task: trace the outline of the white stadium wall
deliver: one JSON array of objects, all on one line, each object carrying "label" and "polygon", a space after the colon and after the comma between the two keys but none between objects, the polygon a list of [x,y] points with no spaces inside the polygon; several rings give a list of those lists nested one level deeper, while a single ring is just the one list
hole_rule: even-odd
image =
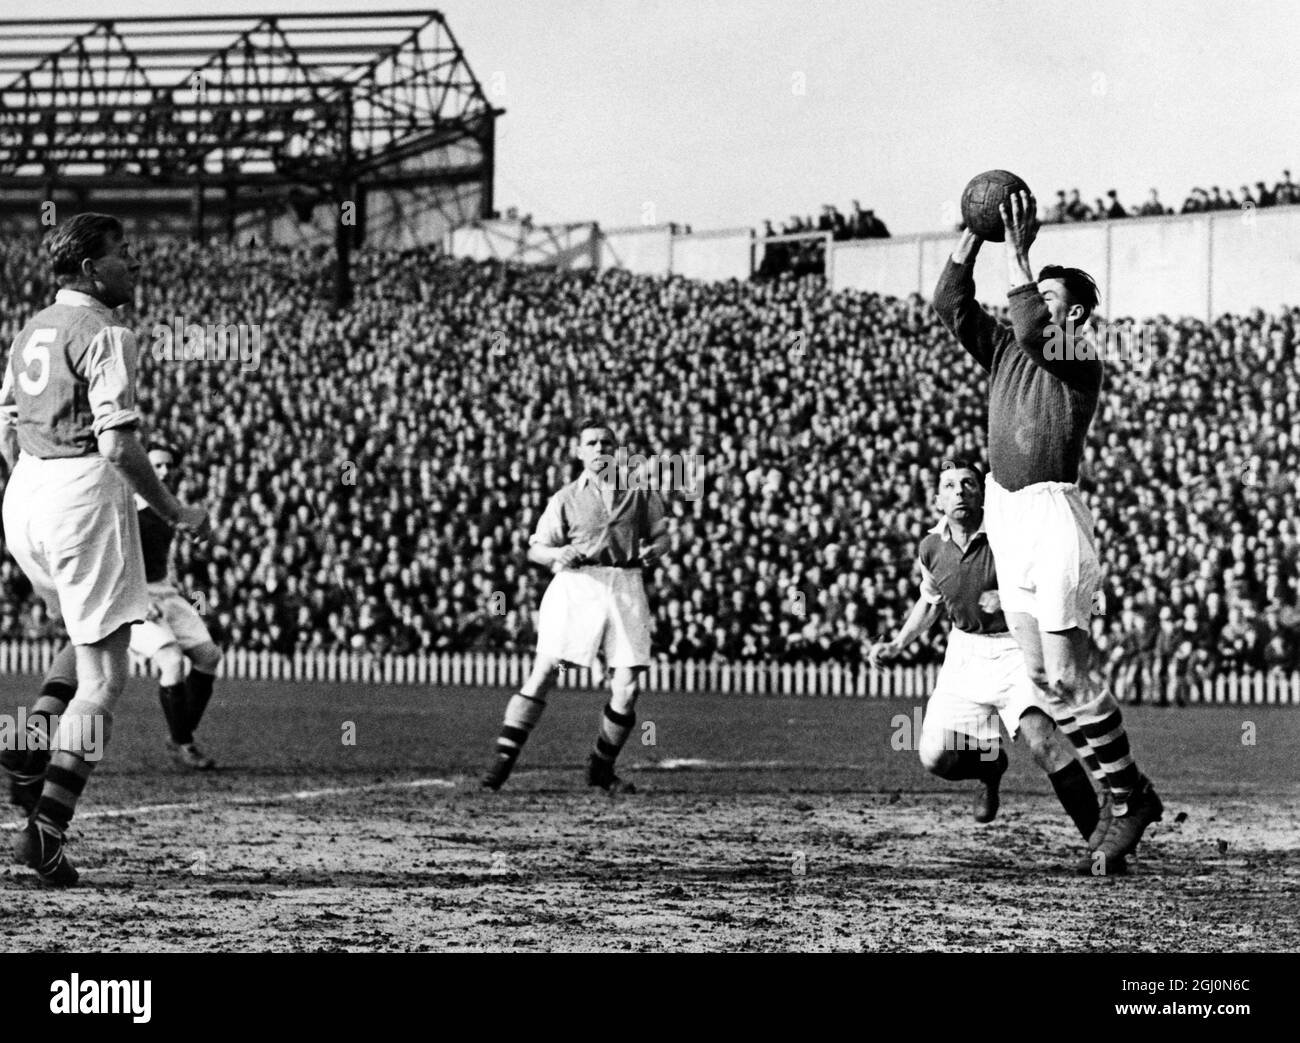
[{"label": "white stadium wall", "polygon": [[833,268],[831,280],[835,289],[869,287],[873,292],[900,298],[916,292],[921,282],[922,242],[918,237],[877,240],[871,249],[844,249],[840,243],[832,248],[831,261]]},{"label": "white stadium wall", "polygon": [[672,229],[670,225],[655,225],[602,231],[600,239],[599,268],[618,267],[637,274],[656,275],[668,275],[672,269]]},{"label": "white stadium wall", "polygon": [[[1032,253],[1035,267],[1055,263],[1084,268],[1097,280],[1101,300],[1100,313],[1109,318],[1165,315],[1208,319],[1223,313],[1300,304],[1300,205],[1267,209],[1044,226]],[[501,222],[482,222],[455,231],[451,238],[453,254],[472,258],[497,257],[573,266],[589,247],[591,263],[651,275],[675,274],[701,280],[746,279],[762,261],[764,241],[747,229],[675,235],[669,224],[602,231],[592,225],[572,226],[533,230],[523,250],[517,239],[488,230]],[[826,274],[833,290],[858,289],[901,298],[918,293],[928,300],[957,238],[956,232],[830,243]],[[1005,307],[1009,280],[1004,245],[987,243],[976,265],[977,297],[987,304]]]},{"label": "white stadium wall", "polygon": [[753,272],[754,233],[752,229],[735,229],[722,231],[675,235],[671,241],[671,267],[673,274],[704,281],[747,280]]},{"label": "white stadium wall", "polygon": [[592,223],[542,227],[526,226],[517,221],[480,221],[470,225],[454,229],[451,234],[450,250],[453,255],[480,261],[491,259],[514,261],[518,263],[543,264],[567,269],[592,267],[596,261],[598,248],[596,226]]},{"label": "white stadium wall", "polygon": [[1103,313],[1112,318],[1124,316],[1142,318],[1158,315],[1207,317],[1209,286],[1209,220],[1205,214],[1195,219],[1161,219],[1121,221],[1111,234],[1110,261],[1112,292]]},{"label": "white stadium wall", "polygon": [[1217,214],[1211,225],[1211,245],[1210,302],[1214,314],[1239,313],[1258,307],[1271,311],[1300,303],[1300,207],[1286,207],[1253,211],[1242,214]]}]

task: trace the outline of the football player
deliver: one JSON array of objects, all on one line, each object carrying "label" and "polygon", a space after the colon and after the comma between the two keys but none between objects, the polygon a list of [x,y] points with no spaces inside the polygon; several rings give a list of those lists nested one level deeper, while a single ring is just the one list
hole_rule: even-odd
[{"label": "football player", "polygon": [[554,572],[539,609],[537,655],[529,679],[508,703],[494,761],[482,780],[483,787],[496,791],[508,779],[526,740],[539,719],[563,662],[591,667],[600,656],[611,678],[611,693],[588,764],[587,783],[611,792],[621,786],[613,766],[635,722],[634,709],[643,673],[650,663],[651,619],[641,569],[659,559],[668,547],[668,525],[663,501],[657,490],[622,480],[614,463],[617,442],[614,430],[600,420],[584,419],[578,425],[578,455],[584,466],[581,475],[551,498],[530,540],[529,560]]},{"label": "football player", "polygon": [[[129,651],[156,666],[160,677],[159,697],[169,732],[168,749],[173,760],[182,767],[201,771],[215,768],[215,761],[199,748],[193,737],[210,700],[222,655],[195,607],[179,593],[167,567],[175,530],[138,494],[136,500],[149,603],[147,619],[131,628]],[[75,656],[71,644],[59,652],[44,678],[40,699],[44,712],[61,714],[74,693],[77,681]],[[30,771],[10,776],[10,801],[30,814],[39,794],[41,776]],[[176,454],[169,446],[154,444],[147,456],[160,481],[166,483],[175,465]],[[186,676],[186,659],[192,667]]]},{"label": "football player", "polygon": [[[88,779],[110,737],[113,709],[127,678],[129,629],[147,617],[148,599],[133,490],[175,527],[204,538],[210,529],[205,509],[182,504],[159,480],[136,433],[140,418],[134,401],[138,350],[133,333],[114,318],[113,309],[132,300],[140,264],[132,257],[121,223],[109,215],[83,212],[53,228],[44,243],[58,288],[54,303],[34,316],[15,337],[0,389],[0,450],[11,470],[2,508],[7,547],[51,612],[62,619],[75,651],[77,688],[47,745],[4,751],[4,767],[20,775],[41,775],[41,793],[15,846],[15,856],[53,886],[75,885],[79,875],[65,853],[65,833]],[[48,727],[50,709],[38,700],[28,720],[33,728]]]},{"label": "football player", "polygon": [[[999,598],[995,566],[983,523],[983,475],[968,461],[947,460],[941,465],[936,505],[943,516],[919,544],[919,565],[922,578],[920,596],[904,625],[892,640],[872,646],[867,657],[873,668],[893,658],[931,628],[945,609],[952,623],[942,669],[924,716],[917,749],[925,769],[946,780],[976,779],[974,818],[980,823],[992,822],[1000,806],[999,784],[1009,762],[1000,744],[999,716],[1010,738],[1022,737],[1039,767],[1046,773],[1060,802],[1092,849],[1105,834],[1110,809],[1099,802],[1087,772],[1055,728],[1048,705],[1029,677],[1020,648],[1008,629]],[[1104,780],[1098,763],[1086,747],[1080,752],[1089,769]]]},{"label": "football player", "polygon": [[1071,734],[1079,730],[1105,771],[1115,816],[1098,849],[1078,866],[1080,873],[1123,874],[1148,824],[1161,819],[1164,805],[1135,762],[1118,703],[1100,679],[1090,637],[1090,620],[1101,577],[1092,516],[1078,489],[1079,470],[1086,434],[1099,405],[1104,365],[1086,334],[1086,322],[1099,301],[1094,281],[1082,270],[1048,265],[1034,277],[1027,256],[1038,229],[1032,196],[1021,190],[1002,205],[1010,279],[1010,323],[1000,323],[976,303],[973,267],[982,239],[970,230],[963,233],[936,286],[933,306],[944,324],[989,375],[988,431],[990,471],[986,484],[985,522],[997,569],[999,594],[1006,620],[1024,655],[1032,678],[1048,699],[1058,723]]}]

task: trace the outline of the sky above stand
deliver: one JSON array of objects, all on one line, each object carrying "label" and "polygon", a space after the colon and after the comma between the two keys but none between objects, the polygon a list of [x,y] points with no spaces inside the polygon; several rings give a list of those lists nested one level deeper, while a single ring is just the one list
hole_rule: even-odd
[{"label": "sky above stand", "polygon": [[[1175,208],[1193,185],[1237,190],[1300,168],[1295,112],[1300,111],[1300,5],[1286,0],[1251,2],[1030,2],[1026,0],[456,0],[434,5],[380,0],[377,9],[441,9],[492,102],[507,111],[498,124],[497,206],[532,214],[537,223],[595,220],[607,228],[673,220],[703,231],[818,214],[824,202],[847,209],[854,198],[883,218],[895,234],[951,229],[965,180],[982,170],[1001,166],[1023,176],[1043,201],[1077,186],[1088,203],[1114,187],[1129,206],[1143,201],[1153,186]],[[359,0],[222,0],[162,2],[63,0],[59,17],[205,13],[325,12],[365,9]]]}]

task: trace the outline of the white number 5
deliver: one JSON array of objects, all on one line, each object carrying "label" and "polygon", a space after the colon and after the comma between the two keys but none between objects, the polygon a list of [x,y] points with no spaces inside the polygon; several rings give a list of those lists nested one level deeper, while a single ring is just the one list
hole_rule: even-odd
[{"label": "white number 5", "polygon": [[[50,344],[57,338],[57,330],[52,328],[37,329],[22,350],[23,370],[18,373],[18,381],[24,392],[31,396],[39,395],[48,385],[50,374]],[[33,374],[33,364],[36,370]]]}]

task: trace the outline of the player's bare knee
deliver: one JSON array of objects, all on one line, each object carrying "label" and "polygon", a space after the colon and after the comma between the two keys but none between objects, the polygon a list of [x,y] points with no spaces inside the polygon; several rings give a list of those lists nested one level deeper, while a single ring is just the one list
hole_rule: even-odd
[{"label": "player's bare knee", "polygon": [[945,741],[945,734],[923,730],[918,745],[918,755],[922,765],[928,772],[943,777],[954,768],[957,757],[954,741]]},{"label": "player's bare knee", "polygon": [[616,712],[623,713],[630,713],[635,706],[640,687],[640,680],[639,671],[616,669],[611,680],[611,705]]},{"label": "player's bare knee", "polygon": [[222,661],[223,656],[219,647],[213,641],[190,649],[186,653],[194,669],[210,674],[216,674]]},{"label": "player's bare knee", "polygon": [[1038,765],[1046,770],[1053,767],[1057,758],[1057,734],[1053,725],[1046,719],[1046,715],[1031,712],[1022,717],[1019,736]]},{"label": "player's bare knee", "polygon": [[59,718],[55,742],[55,749],[75,754],[90,762],[98,760],[111,738],[113,718],[112,702],[102,702],[78,693]]},{"label": "player's bare knee", "polygon": [[155,664],[159,672],[161,685],[172,686],[183,683],[185,670],[184,664],[185,658],[179,646],[174,642],[160,647],[154,656]]}]

